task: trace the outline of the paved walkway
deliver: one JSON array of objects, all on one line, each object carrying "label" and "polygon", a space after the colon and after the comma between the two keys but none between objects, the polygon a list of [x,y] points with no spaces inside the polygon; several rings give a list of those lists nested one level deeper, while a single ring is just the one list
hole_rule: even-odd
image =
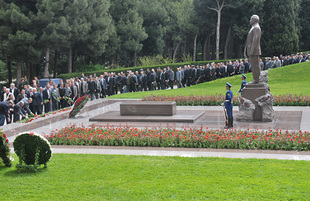
[{"label": "paved walkway", "polygon": [[230,158],[251,159],[249,158],[264,159],[269,159],[292,160],[301,160],[310,161],[310,152],[284,151],[246,150],[233,150],[211,149],[202,149],[180,148],[165,148],[149,147],[145,148],[137,147],[104,147],[90,146],[86,147],[76,146],[52,146],[53,152],[54,153],[79,154],[94,154],[117,155],[133,155],[156,156],[171,156],[190,157],[211,157]]},{"label": "paved walkway", "polygon": [[[138,155],[163,156],[207,157],[245,158],[265,158],[274,159],[297,160],[310,160],[310,152],[278,152],[266,151],[268,152],[243,150],[244,151],[228,150],[188,149],[170,149],[121,147],[79,147],[53,146],[53,153],[73,153],[96,154]],[[118,111],[120,102],[129,100],[98,99],[87,103],[81,114],[74,119],[68,119],[68,112],[64,112],[26,124],[18,123],[7,125],[3,127],[3,132],[9,136],[10,143],[14,141],[16,135],[21,132],[36,132],[42,134],[48,134],[53,130],[62,128],[73,124],[79,126],[83,125],[87,126],[95,123],[89,122],[89,118],[109,111]],[[274,129],[278,125],[286,126],[291,125],[292,130],[310,131],[310,107],[274,107],[277,117],[274,122],[268,123],[257,122],[251,123],[235,123],[236,126],[253,129]],[[206,116],[201,118],[197,124],[174,124],[162,122],[162,123],[120,123],[114,122],[104,123],[104,125],[111,126],[127,126],[140,128],[151,127],[160,127],[173,126],[177,128],[186,127],[193,127],[202,126],[212,128],[221,129],[224,123],[223,122],[224,117],[222,113],[223,109],[222,107],[199,106],[195,107],[191,106],[177,106],[178,110],[206,111]],[[234,112],[238,111],[238,107],[234,107]],[[103,123],[98,122],[94,125],[102,125]]]}]

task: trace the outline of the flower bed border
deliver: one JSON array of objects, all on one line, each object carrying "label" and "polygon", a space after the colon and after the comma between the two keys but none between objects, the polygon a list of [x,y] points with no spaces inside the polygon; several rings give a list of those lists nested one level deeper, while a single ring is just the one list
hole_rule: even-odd
[{"label": "flower bed border", "polygon": [[53,131],[46,137],[52,145],[65,145],[98,146],[123,146],[146,147],[173,147],[196,148],[240,149],[267,150],[287,150],[310,151],[310,132],[293,132],[278,130],[261,131],[257,130],[218,130],[200,129],[184,128],[180,130],[170,128],[168,129],[159,129],[155,128],[151,129],[146,128],[142,129],[122,127],[97,127],[93,126],[87,127],[77,127],[74,125],[58,130]]},{"label": "flower bed border", "polygon": [[[144,101],[172,101],[176,102],[178,106],[220,106],[223,101],[225,100],[225,96],[222,94],[218,94],[214,95],[208,95],[204,96],[200,95],[180,96],[181,95],[176,96],[176,95],[167,96],[161,95],[163,96],[153,95],[147,96],[142,98],[141,100]],[[274,96],[274,101],[273,105],[276,106],[310,106],[310,96],[302,95],[294,95],[288,94],[290,95],[279,95]],[[233,96],[233,102],[234,106],[238,106],[239,105],[239,101],[237,96]]]}]

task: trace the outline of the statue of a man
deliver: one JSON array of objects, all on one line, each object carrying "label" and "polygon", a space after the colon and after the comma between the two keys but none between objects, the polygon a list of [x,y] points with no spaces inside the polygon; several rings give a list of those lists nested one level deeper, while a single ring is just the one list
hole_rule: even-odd
[{"label": "statue of a man", "polygon": [[259,57],[261,54],[260,40],[261,38],[261,29],[259,25],[259,16],[255,15],[253,15],[250,20],[250,25],[251,23],[252,27],[248,34],[246,44],[246,51],[250,61],[253,74],[253,81],[250,83],[258,83],[259,81],[260,71],[261,73],[259,62]]}]

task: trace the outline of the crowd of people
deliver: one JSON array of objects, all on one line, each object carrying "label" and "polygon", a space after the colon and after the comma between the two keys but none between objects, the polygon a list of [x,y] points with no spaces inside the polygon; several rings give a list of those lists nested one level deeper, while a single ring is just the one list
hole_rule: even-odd
[{"label": "crowd of people", "polygon": [[[45,84],[45,87],[40,87],[38,78],[34,78],[30,84],[26,77],[21,80],[17,88],[13,82],[7,87],[0,88],[0,126],[4,125],[5,121],[8,124],[25,118],[29,115],[46,113],[71,106],[78,98],[88,94],[91,100],[108,97],[115,94],[131,92],[159,90],[188,87],[200,83],[206,82],[225,77],[251,72],[251,63],[246,59],[216,63],[209,63],[205,65],[186,65],[182,67],[178,67],[175,72],[170,67],[164,68],[151,69],[135,71],[128,70],[126,73],[122,72],[117,74],[112,72],[111,73],[105,72],[101,75],[97,76],[96,74],[87,76],[83,74],[79,77],[69,79],[64,81],[62,79],[57,86],[53,80],[51,80]],[[305,62],[310,60],[310,55],[307,53],[299,53],[301,54],[283,56],[270,58],[265,58],[265,62],[261,59],[260,63],[261,71],[297,63]]]}]

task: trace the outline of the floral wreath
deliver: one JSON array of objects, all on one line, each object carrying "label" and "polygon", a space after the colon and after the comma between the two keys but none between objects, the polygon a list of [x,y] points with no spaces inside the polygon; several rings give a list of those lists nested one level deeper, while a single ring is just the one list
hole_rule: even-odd
[{"label": "floral wreath", "polygon": [[73,118],[78,114],[88,101],[89,100],[89,96],[87,95],[83,95],[85,96],[81,97],[75,101],[75,102],[72,107],[72,109],[69,114],[69,118]]}]

